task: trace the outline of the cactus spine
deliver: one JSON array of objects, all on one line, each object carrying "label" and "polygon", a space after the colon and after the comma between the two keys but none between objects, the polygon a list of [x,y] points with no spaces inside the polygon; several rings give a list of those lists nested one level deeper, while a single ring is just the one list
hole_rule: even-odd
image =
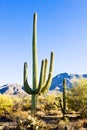
[{"label": "cactus spine", "polygon": [[54,63],[54,53],[52,52],[51,51],[50,64],[48,78],[46,81],[46,77],[47,69],[48,61],[47,59],[43,60],[42,59],[41,65],[40,78],[38,82],[38,66],[37,51],[37,15],[38,14],[34,13],[33,26],[33,32],[32,47],[32,55],[33,61],[32,59],[33,64],[31,65],[33,65],[32,69],[33,67],[33,72],[32,77],[33,75],[32,79],[33,77],[32,83],[33,81],[32,85],[32,89],[29,85],[28,82],[28,66],[26,61],[24,64],[24,89],[27,93],[32,95],[32,112],[35,112],[36,108],[36,103],[37,95],[42,94],[40,93],[45,93],[46,90],[50,87],[52,80],[53,65]]}]

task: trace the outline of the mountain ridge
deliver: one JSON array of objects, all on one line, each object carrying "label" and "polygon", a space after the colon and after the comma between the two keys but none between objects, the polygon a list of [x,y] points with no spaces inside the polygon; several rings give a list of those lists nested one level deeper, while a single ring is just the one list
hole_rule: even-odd
[{"label": "mountain ridge", "polygon": [[52,83],[50,89],[51,90],[53,90],[57,88],[55,87],[59,88],[59,91],[62,91],[63,89],[63,79],[66,78],[66,82],[67,88],[71,88],[73,83],[79,79],[83,78],[87,78],[87,74],[70,74],[66,72],[65,73],[61,73],[59,74],[54,77],[53,76]]},{"label": "mountain ridge", "polygon": [[[66,80],[67,88],[71,88],[73,83],[74,82],[81,78],[87,78],[87,74],[81,74],[83,75],[79,74],[71,74],[64,72],[66,73],[61,73],[57,75],[52,78],[52,83],[49,90],[52,91],[53,90],[62,91],[63,89],[63,79],[66,78]],[[25,95],[26,93],[23,89],[23,85],[17,84],[7,84],[0,86],[0,94],[4,94],[17,95],[21,95],[21,94]]]}]

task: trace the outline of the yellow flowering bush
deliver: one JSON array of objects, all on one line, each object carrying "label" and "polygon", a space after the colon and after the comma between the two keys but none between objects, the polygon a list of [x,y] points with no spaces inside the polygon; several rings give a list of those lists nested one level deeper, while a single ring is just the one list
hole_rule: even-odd
[{"label": "yellow flowering bush", "polygon": [[4,114],[6,112],[10,112],[12,110],[13,102],[10,96],[6,95],[4,95],[0,94],[0,115]]}]

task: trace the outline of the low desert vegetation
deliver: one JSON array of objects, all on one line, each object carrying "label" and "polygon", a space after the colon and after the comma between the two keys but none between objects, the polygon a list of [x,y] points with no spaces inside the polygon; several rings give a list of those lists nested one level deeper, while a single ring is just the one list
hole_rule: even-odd
[{"label": "low desert vegetation", "polygon": [[77,85],[75,86],[71,89],[70,90],[67,95],[68,109],[73,110],[71,111],[75,111],[81,114],[79,115],[82,117],[87,117],[87,79],[80,79]]},{"label": "low desert vegetation", "polygon": [[12,111],[13,105],[13,101],[9,95],[1,95],[0,93],[0,116],[6,114],[6,113],[10,113]]},{"label": "low desert vegetation", "polygon": [[61,102],[63,105],[63,96],[62,92],[48,93],[47,94],[38,96],[37,103],[37,107],[35,115],[32,115],[31,110],[31,96],[29,95],[20,96],[0,95],[0,117],[3,117],[11,119],[14,122],[16,122],[16,129],[31,129],[29,128],[36,129],[46,129],[46,126],[49,130],[52,129],[57,128],[62,129],[66,127],[67,127],[71,130],[72,127],[72,130],[79,129],[84,127],[87,128],[87,89],[87,81],[86,79],[82,79],[80,80],[79,80],[78,84],[69,90],[67,91],[66,89],[66,99],[67,109],[67,113],[65,113],[66,119],[65,121],[63,118],[63,112],[62,114],[60,103],[58,99],[61,99],[62,102]]}]

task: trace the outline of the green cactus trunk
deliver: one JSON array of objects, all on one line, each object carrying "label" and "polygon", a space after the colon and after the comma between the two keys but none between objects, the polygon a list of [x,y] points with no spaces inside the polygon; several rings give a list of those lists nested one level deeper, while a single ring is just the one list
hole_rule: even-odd
[{"label": "green cactus trunk", "polygon": [[[37,90],[36,89],[38,86],[38,65],[37,52],[37,16],[38,15],[34,14],[33,25],[33,33],[32,46],[32,53],[33,51],[32,55],[33,61],[32,60],[33,66],[33,72],[32,77],[33,75],[33,80],[32,84],[33,86],[33,90]],[[37,96],[34,94],[32,94],[32,111],[35,111],[36,109]]]},{"label": "green cactus trunk", "polygon": [[32,94],[32,103],[31,108],[32,114],[35,113],[36,109],[37,100],[37,96],[34,94]]},{"label": "green cactus trunk", "polygon": [[32,47],[32,59],[33,57],[32,64],[33,68],[32,75],[33,76],[32,79],[32,88],[29,86],[28,81],[28,66],[26,61],[24,64],[24,89],[27,93],[32,95],[32,108],[31,106],[32,113],[35,113],[37,102],[37,96],[42,93],[45,93],[49,88],[51,84],[52,80],[53,65],[54,63],[54,54],[55,53],[51,52],[50,64],[49,71],[48,79],[46,80],[47,67],[48,63],[47,59],[43,60],[42,59],[41,68],[39,82],[38,81],[38,65],[37,50],[37,15],[38,14],[34,13],[33,28],[33,32]]},{"label": "green cactus trunk", "polygon": [[35,12],[34,16],[33,25],[33,35],[32,46],[32,50],[33,54],[32,52],[33,62],[33,76],[32,74],[33,78],[33,90],[37,90],[36,89],[38,86],[38,64],[37,51],[37,16]]}]

